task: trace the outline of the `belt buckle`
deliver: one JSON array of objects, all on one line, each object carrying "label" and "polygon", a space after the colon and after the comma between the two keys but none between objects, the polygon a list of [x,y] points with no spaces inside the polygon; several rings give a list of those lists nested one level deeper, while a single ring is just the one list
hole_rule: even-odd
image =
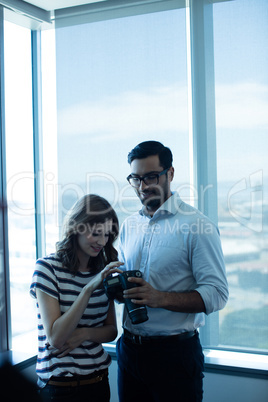
[{"label": "belt buckle", "polygon": [[132,343],[136,344],[140,344],[140,345],[142,344],[141,335],[138,335],[132,334]]}]

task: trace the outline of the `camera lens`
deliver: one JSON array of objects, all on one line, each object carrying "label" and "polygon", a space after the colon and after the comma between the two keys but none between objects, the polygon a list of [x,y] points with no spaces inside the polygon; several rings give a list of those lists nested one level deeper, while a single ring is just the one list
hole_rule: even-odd
[{"label": "camera lens", "polygon": [[129,316],[131,320],[132,324],[137,324],[142,323],[148,320],[147,311],[145,307],[143,306],[130,311],[128,311]]}]

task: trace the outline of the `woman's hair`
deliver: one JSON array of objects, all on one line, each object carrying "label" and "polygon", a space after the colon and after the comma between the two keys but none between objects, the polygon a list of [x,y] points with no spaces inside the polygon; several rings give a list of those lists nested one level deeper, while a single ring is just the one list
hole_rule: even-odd
[{"label": "woman's hair", "polygon": [[161,143],[157,141],[146,141],[139,144],[129,152],[128,157],[128,163],[131,164],[133,160],[138,159],[143,159],[153,155],[158,155],[159,157],[160,164],[164,169],[168,169],[172,166],[173,156],[171,150],[167,147],[166,147]]},{"label": "woman's hair", "polygon": [[119,229],[118,219],[116,213],[107,200],[97,195],[89,194],[78,200],[66,215],[63,226],[63,236],[62,240],[56,243],[56,254],[62,261],[64,266],[68,268],[74,274],[78,271],[80,262],[78,256],[78,235],[86,233],[86,231],[94,229],[94,225],[112,220],[112,230],[109,234],[109,238],[107,243],[96,257],[90,257],[88,265],[93,272],[97,272],[104,268],[109,262],[117,260],[117,250],[112,246],[118,235]]}]

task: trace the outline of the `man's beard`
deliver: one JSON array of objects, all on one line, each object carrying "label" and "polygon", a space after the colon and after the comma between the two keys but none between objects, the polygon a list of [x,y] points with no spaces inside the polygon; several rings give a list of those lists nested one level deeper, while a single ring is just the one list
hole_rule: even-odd
[{"label": "man's beard", "polygon": [[149,210],[155,211],[160,207],[162,203],[160,199],[161,198],[153,198],[146,200],[142,200],[142,204]]},{"label": "man's beard", "polygon": [[139,197],[142,203],[148,210],[149,211],[155,211],[167,200],[168,196],[168,183],[166,180],[166,183],[162,186],[155,189],[147,190],[143,191],[144,194],[148,193],[152,193],[152,195],[147,199],[143,199]]}]

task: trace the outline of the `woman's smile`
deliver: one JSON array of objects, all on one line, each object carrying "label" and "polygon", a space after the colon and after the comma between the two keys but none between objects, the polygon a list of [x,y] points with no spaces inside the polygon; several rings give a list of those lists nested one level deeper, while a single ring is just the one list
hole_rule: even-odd
[{"label": "woman's smile", "polygon": [[96,253],[99,253],[102,249],[104,247],[100,246],[97,245],[97,246],[90,245],[91,249]]}]

